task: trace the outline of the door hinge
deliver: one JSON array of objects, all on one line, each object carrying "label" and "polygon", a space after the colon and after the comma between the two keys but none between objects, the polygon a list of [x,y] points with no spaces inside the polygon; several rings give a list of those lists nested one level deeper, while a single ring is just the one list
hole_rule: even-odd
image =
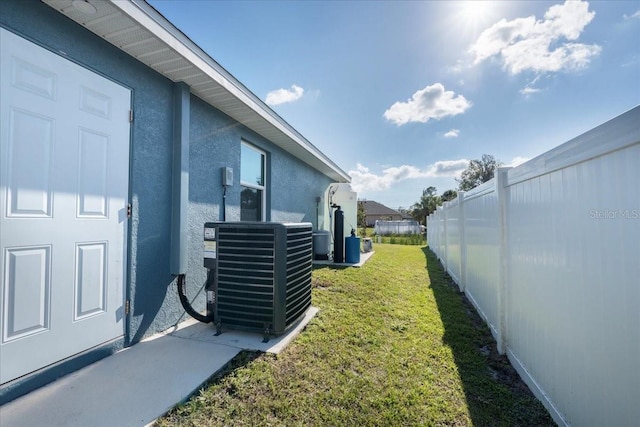
[{"label": "door hinge", "polygon": [[125,303],[125,315],[129,315],[130,311],[130,300],[126,300]]},{"label": "door hinge", "polygon": [[132,123],[134,119],[134,114],[133,110],[130,110],[129,113],[129,122]]},{"label": "door hinge", "polygon": [[132,214],[132,206],[129,202],[129,204],[127,204],[127,218],[131,218]]}]

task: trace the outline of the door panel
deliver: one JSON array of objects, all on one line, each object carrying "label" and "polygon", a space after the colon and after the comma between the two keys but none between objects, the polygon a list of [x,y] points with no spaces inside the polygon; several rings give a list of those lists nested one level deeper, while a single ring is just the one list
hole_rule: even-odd
[{"label": "door panel", "polygon": [[5,301],[3,337],[3,341],[6,342],[38,333],[49,328],[50,291],[51,283],[50,279],[51,251],[49,246],[44,247],[14,248],[6,250],[5,263]]},{"label": "door panel", "polygon": [[9,176],[7,184],[8,198],[9,202],[7,215],[13,217],[51,217],[51,173],[53,132],[54,122],[49,118],[41,117],[31,113],[11,108],[9,115],[9,136],[8,140]]},{"label": "door panel", "polygon": [[78,163],[79,177],[78,175],[79,188],[77,201],[78,211],[78,217],[107,218],[107,210],[106,212],[108,197],[107,190],[109,135],[103,135],[84,129],[80,129],[80,142]]},{"label": "door panel", "polygon": [[1,86],[0,203],[1,288],[0,297],[0,382],[4,383],[123,335],[124,327],[124,292],[126,257],[126,208],[128,199],[130,91],[119,85],[1,28]]},{"label": "door panel", "polygon": [[74,320],[80,320],[86,317],[102,313],[106,311],[106,289],[105,285],[106,275],[106,251],[107,242],[93,243],[78,244],[76,252],[75,304],[75,315]]}]

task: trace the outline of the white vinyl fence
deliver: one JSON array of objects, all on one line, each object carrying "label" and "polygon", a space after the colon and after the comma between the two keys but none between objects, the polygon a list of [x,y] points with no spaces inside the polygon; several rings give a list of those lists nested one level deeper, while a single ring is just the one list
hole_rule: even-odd
[{"label": "white vinyl fence", "polygon": [[427,242],[448,272],[488,324],[501,352],[506,354],[521,376],[560,425],[587,426],[637,426],[640,419],[640,106],[564,144],[515,168],[499,168],[495,179],[459,196],[429,216],[427,222]]},{"label": "white vinyl fence", "polygon": [[374,233],[377,235],[404,234],[421,234],[421,229],[420,225],[418,221],[409,220],[399,221],[390,221],[376,220],[374,226]]}]

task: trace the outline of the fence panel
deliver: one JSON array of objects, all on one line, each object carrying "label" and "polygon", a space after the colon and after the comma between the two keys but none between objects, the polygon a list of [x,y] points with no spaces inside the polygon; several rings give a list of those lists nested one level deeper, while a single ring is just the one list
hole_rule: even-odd
[{"label": "fence panel", "polygon": [[444,231],[444,214],[443,209],[440,205],[431,215],[428,219],[427,232],[428,233],[427,242],[429,246],[440,260],[444,263],[444,250],[445,246]]},{"label": "fence panel", "polygon": [[461,270],[461,259],[460,254],[461,234],[459,208],[457,200],[446,203],[444,210],[446,213],[445,240],[446,238],[446,269],[449,274],[456,283],[460,284]]},{"label": "fence panel", "polygon": [[444,210],[441,210],[439,218],[438,238],[439,244],[439,257],[443,260],[447,259],[446,258],[446,218]]},{"label": "fence panel", "polygon": [[499,242],[498,201],[495,189],[495,182],[491,181],[479,187],[464,195],[465,230],[466,256],[465,274],[466,282],[464,286],[465,292],[478,311],[488,324],[494,337],[498,340],[498,321],[499,311],[497,298],[499,281],[499,255]]},{"label": "fence panel", "polygon": [[508,231],[510,282],[505,303],[509,322],[509,350],[519,361],[524,369],[541,385],[551,401],[562,411],[567,422],[574,425],[630,425],[639,419],[640,384],[640,221],[638,217],[640,205],[640,144],[514,184],[510,188]]},{"label": "fence panel", "polygon": [[501,351],[505,351],[520,374],[560,425],[634,425],[640,417],[640,236],[640,125],[640,106],[520,166],[498,173],[498,179],[484,184],[438,210],[428,218],[429,244],[488,323]]},{"label": "fence panel", "polygon": [[388,221],[376,220],[374,226],[374,233],[379,235],[402,234],[421,234],[422,232],[421,227],[418,221],[412,221],[408,220],[400,221]]}]

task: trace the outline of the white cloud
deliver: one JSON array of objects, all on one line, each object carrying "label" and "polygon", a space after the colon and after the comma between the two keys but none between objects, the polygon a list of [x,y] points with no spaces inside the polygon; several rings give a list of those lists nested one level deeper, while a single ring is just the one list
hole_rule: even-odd
[{"label": "white cloud", "polygon": [[458,59],[454,65],[450,67],[449,66],[449,71],[453,73],[457,73],[457,74],[461,73],[465,70],[466,66],[464,61],[460,59]]},{"label": "white cloud", "polygon": [[411,178],[417,178],[424,176],[420,170],[413,166],[406,165],[384,169],[381,175],[377,175],[371,172],[368,168],[358,162],[355,169],[348,172],[352,179],[351,185],[354,191],[359,192],[368,190],[375,191],[386,190],[394,183]]},{"label": "white cloud", "polygon": [[539,90],[541,89],[528,86],[526,86],[526,87],[520,90],[520,93],[525,96],[528,96],[541,91]]},{"label": "white cloud", "polygon": [[384,117],[393,122],[399,126],[411,122],[416,122],[425,123],[431,119],[439,120],[446,117],[458,115],[470,108],[472,104],[462,95],[457,95],[452,91],[447,91],[441,83],[436,83],[415,92],[411,98],[405,102],[397,102],[384,112]]},{"label": "white cloud", "polygon": [[429,166],[427,176],[432,177],[458,177],[469,165],[469,159],[460,159],[458,160],[453,160],[439,161]]},{"label": "white cloud", "polygon": [[630,19],[640,19],[640,9],[631,15],[624,14],[623,17],[625,20]]},{"label": "white cloud", "polygon": [[459,136],[460,131],[457,129],[452,129],[450,130],[444,134],[444,137],[447,138],[455,138]]},{"label": "white cloud", "polygon": [[464,159],[456,160],[440,161],[428,166],[424,171],[414,166],[408,165],[387,168],[383,170],[381,176],[372,172],[364,165],[357,163],[355,170],[350,170],[349,173],[352,179],[351,186],[355,192],[370,191],[380,191],[389,189],[395,183],[409,179],[437,177],[458,177],[462,171],[468,167],[469,160]]},{"label": "white cloud", "polygon": [[601,47],[595,44],[591,45],[573,42],[578,39],[584,29],[594,18],[595,12],[589,10],[589,3],[581,1],[567,1],[563,4],[551,6],[545,13],[544,19],[538,20],[533,16],[508,21],[503,19],[481,33],[469,50],[475,57],[474,63],[477,64],[489,58],[496,57],[501,61],[504,68],[514,75],[526,71],[532,71],[538,73],[577,70],[586,68],[593,57],[601,53]]},{"label": "white cloud", "polygon": [[534,87],[538,82],[542,76],[538,75],[522,89],[521,88],[520,93],[526,98],[532,95],[541,91],[541,89]]},{"label": "white cloud", "polygon": [[280,89],[274,90],[268,93],[266,97],[266,104],[273,106],[296,101],[302,97],[304,93],[304,89],[294,84],[291,87],[291,89]]},{"label": "white cloud", "polygon": [[531,159],[529,158],[520,156],[516,156],[518,157],[513,158],[509,164],[504,166],[508,166],[515,167],[525,162]]}]

